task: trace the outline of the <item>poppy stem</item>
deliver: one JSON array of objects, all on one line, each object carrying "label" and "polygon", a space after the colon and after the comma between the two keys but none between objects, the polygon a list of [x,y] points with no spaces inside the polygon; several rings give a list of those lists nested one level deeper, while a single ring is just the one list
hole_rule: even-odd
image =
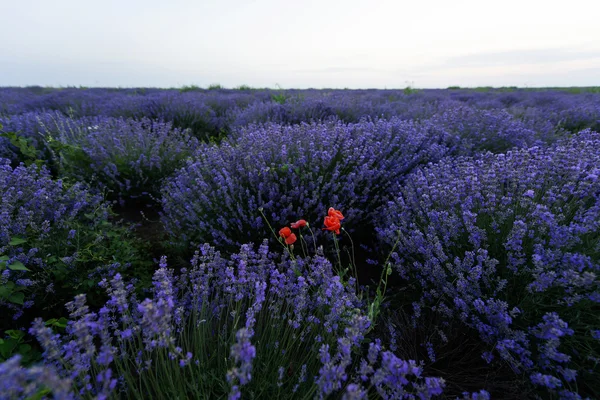
[{"label": "poppy stem", "polygon": [[299,233],[300,238],[301,246],[304,257],[307,257],[308,255],[308,245],[305,240],[304,237],[304,235],[300,234]]},{"label": "poppy stem", "polygon": [[[384,263],[382,273],[376,291],[376,295],[374,300],[369,305],[369,316],[371,323],[369,330],[370,331],[374,328],[376,324],[376,320],[379,314],[381,305],[384,302],[387,289],[388,277],[393,273],[392,269],[391,264],[389,260],[392,254],[396,248],[400,240],[401,236],[401,232],[399,229],[397,238]],[[383,290],[381,286],[383,282]]]},{"label": "poppy stem", "polygon": [[336,236],[335,232],[332,232],[333,237],[336,251],[338,260],[339,269],[340,275],[343,271],[342,262],[341,263],[341,258],[338,241]]},{"label": "poppy stem", "polygon": [[309,230],[311,234],[313,241],[314,248],[315,254],[317,250],[316,241],[314,234],[314,233],[310,227],[310,225],[307,225],[307,227]]},{"label": "poppy stem", "polygon": [[355,254],[353,241],[350,234],[342,227],[341,229],[348,237],[351,243],[351,264],[353,268],[354,277],[356,281],[355,284],[357,291],[357,293],[359,288],[358,279],[358,272],[355,258]]}]

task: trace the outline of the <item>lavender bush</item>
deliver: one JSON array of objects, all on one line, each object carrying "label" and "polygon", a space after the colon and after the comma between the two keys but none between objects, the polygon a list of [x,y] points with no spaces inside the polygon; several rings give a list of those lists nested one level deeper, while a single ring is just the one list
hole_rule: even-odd
[{"label": "lavender bush", "polygon": [[167,122],[182,130],[188,130],[192,135],[198,139],[206,141],[219,135],[225,128],[224,119],[219,115],[205,102],[205,98],[191,93],[175,94],[164,93],[158,96],[153,96],[147,99],[139,116]]},{"label": "lavender bush", "polygon": [[100,196],[92,194],[84,184],[68,184],[60,180],[53,180],[46,168],[20,166],[13,169],[7,160],[1,160],[0,169],[0,223],[0,305],[4,311],[0,330],[18,327],[28,323],[32,316],[58,317],[61,312],[56,309],[75,294],[87,292],[91,301],[97,303],[99,299],[95,286],[104,273],[131,269],[140,280],[149,274],[143,270],[147,265],[140,256],[141,245],[127,228],[109,221],[110,209]]},{"label": "lavender bush", "polygon": [[[73,266],[67,259],[73,259],[73,247],[65,244],[75,241],[83,224],[93,225],[107,219],[107,210],[100,197],[91,195],[85,187],[79,184],[67,186],[60,181],[52,181],[46,168],[20,166],[13,169],[7,160],[3,159],[0,163],[0,191],[2,195],[0,202],[0,253],[2,257],[2,269],[0,303],[7,316],[15,319],[21,316],[24,310],[43,300],[49,305],[59,277],[47,263],[50,258],[56,262],[62,257],[64,266],[67,270]],[[54,250],[51,255],[46,252]]]},{"label": "lavender bush", "polygon": [[195,160],[191,161],[167,182],[162,192],[163,222],[173,241],[182,243],[209,241],[217,246],[230,245],[236,246],[247,241],[256,242],[270,233],[259,211],[261,207],[273,226],[284,226],[300,218],[316,222],[332,206],[342,209],[347,217],[346,228],[350,233],[360,229],[363,234],[379,206],[385,204],[389,191],[398,186],[408,172],[421,163],[439,159],[449,151],[445,143],[445,135],[430,124],[421,124],[393,119],[345,125],[341,123],[311,124],[288,126],[270,124],[243,129],[219,146],[204,146],[197,153]]},{"label": "lavender bush", "polygon": [[[112,191],[119,198],[134,197],[144,195],[157,195],[163,178],[171,174],[184,163],[185,159],[191,155],[198,146],[198,140],[190,136],[189,132],[173,128],[171,123],[157,122],[144,117],[139,120],[102,117],[88,117],[74,120],[57,112],[36,113],[32,112],[9,118],[4,130],[15,132],[21,137],[27,140],[37,153],[32,158],[45,163],[58,175],[80,181],[88,181]],[[19,150],[7,144],[8,154],[18,154]]]},{"label": "lavender bush", "polygon": [[[460,147],[458,154],[469,155],[479,151],[490,151],[496,153],[507,151],[515,147],[527,147],[543,143],[537,132],[530,129],[523,122],[516,119],[504,110],[499,111],[493,110],[479,110],[464,106],[457,108],[450,108],[432,117],[431,122],[435,125],[458,137],[460,141]],[[552,138],[545,135],[544,140],[549,140]]]},{"label": "lavender bush", "polygon": [[600,299],[600,282],[597,277],[600,266],[600,133],[584,131],[548,149],[536,147],[495,155],[488,153],[476,158],[447,159],[413,173],[395,199],[382,215],[378,236],[389,245],[398,244],[393,258],[395,271],[408,285],[411,294],[413,323],[429,318],[432,313],[440,319],[437,341],[444,342],[451,333],[443,325],[455,320],[476,331],[481,339],[480,355],[488,362],[508,362],[515,372],[528,374],[531,384],[565,397],[597,393],[600,389],[592,375],[600,355],[600,346],[594,335],[600,325],[596,312]]},{"label": "lavender bush", "polygon": [[96,125],[88,127],[87,131],[74,136],[61,135],[60,140],[80,147],[87,157],[82,159],[68,159],[64,162],[69,165],[79,179],[88,180],[112,192],[113,197],[121,198],[119,199],[158,195],[163,179],[171,174],[184,163],[186,158],[190,156],[198,146],[198,141],[186,132],[171,128],[172,124],[153,121],[146,118],[140,120],[105,118],[99,120]]},{"label": "lavender bush", "polygon": [[13,144],[10,136],[14,133],[4,128],[7,121],[4,119],[0,118],[0,158],[7,159],[15,163],[19,160],[20,154],[18,147]]},{"label": "lavender bush", "polygon": [[[26,146],[31,148],[31,154],[25,154],[23,147],[19,148],[9,142],[8,138],[1,137],[0,155],[11,160],[15,166],[22,162],[31,163],[37,161],[44,163],[56,174],[63,173],[65,167],[62,156],[66,147],[74,143],[74,138],[85,136],[91,127],[97,125],[98,118],[85,118],[76,120],[57,112],[28,112],[23,114],[10,116],[3,121],[3,131],[15,133],[18,140],[26,142]],[[75,157],[75,153],[71,152],[70,157]]]},{"label": "lavender bush", "polygon": [[[357,354],[371,323],[361,310],[362,302],[354,291],[353,280],[346,282],[333,273],[331,264],[320,255],[310,258],[280,259],[263,244],[256,252],[248,245],[227,259],[206,244],[194,256],[189,267],[176,274],[167,268],[166,259],[162,258],[153,280],[153,298],[138,301],[119,274],[101,282],[111,299],[97,312],[90,311],[82,294],[66,305],[71,318],[65,335],[57,334],[38,319],[31,329],[43,346],[46,366],[20,370],[16,358],[0,367],[12,371],[0,384],[5,394],[35,393],[36,387],[54,395],[61,393],[74,398],[139,398],[158,397],[194,398],[219,397],[296,398],[319,398],[342,393],[345,398],[365,398],[371,389],[386,398],[429,398],[442,392],[444,381],[438,378],[423,377],[420,367],[413,361],[400,360],[378,343],[370,348],[367,357],[363,359]],[[24,387],[20,384],[39,375],[45,378]],[[353,368],[361,368],[361,378],[354,374]],[[350,382],[350,376],[357,376],[356,382]]]}]

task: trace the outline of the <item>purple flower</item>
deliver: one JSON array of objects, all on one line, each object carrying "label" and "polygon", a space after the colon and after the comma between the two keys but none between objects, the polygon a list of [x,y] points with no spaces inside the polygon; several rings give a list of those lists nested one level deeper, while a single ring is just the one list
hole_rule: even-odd
[{"label": "purple flower", "polygon": [[537,385],[544,386],[550,389],[554,389],[558,388],[562,386],[561,381],[557,378],[553,376],[549,375],[545,375],[540,373],[536,373],[530,376],[532,383]]},{"label": "purple flower", "polygon": [[230,356],[233,360],[235,366],[227,372],[227,381],[230,383],[231,387],[229,398],[239,398],[240,394],[240,389],[238,385],[246,385],[252,380],[252,364],[253,360],[256,356],[256,348],[250,342],[251,337],[245,327],[236,332],[236,343],[231,346],[231,352]]}]

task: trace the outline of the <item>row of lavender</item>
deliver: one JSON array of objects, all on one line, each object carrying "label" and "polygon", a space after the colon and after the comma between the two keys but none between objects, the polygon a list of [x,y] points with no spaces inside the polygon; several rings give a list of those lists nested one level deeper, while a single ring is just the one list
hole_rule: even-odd
[{"label": "row of lavender", "polygon": [[429,123],[460,139],[460,153],[466,155],[479,151],[501,152],[516,146],[521,147],[552,142],[562,135],[589,127],[598,131],[600,116],[600,95],[592,93],[578,95],[562,92],[514,92],[425,91],[409,94],[399,91],[216,91],[187,92],[152,90],[138,91],[13,89],[0,89],[0,121],[6,131],[19,132],[19,138],[0,137],[0,157],[11,159],[14,165],[23,160],[23,141],[30,145],[27,152],[30,158],[47,161],[57,176],[63,157],[71,158],[71,164],[76,164],[76,178],[82,180],[93,175],[117,195],[134,196],[158,193],[149,182],[156,182],[180,165],[180,161],[198,149],[198,142],[218,141],[253,123],[295,124],[316,121],[339,121],[345,123],[357,123],[364,119],[394,118]]},{"label": "row of lavender", "polygon": [[34,87],[25,89],[13,88],[0,88],[0,115],[13,115],[42,110],[59,112],[76,117],[104,116],[132,118],[146,117],[171,121],[179,128],[191,128],[198,135],[217,135],[222,131],[228,132],[252,122],[300,123],[313,120],[336,119],[346,122],[356,122],[365,117],[400,117],[404,119],[419,119],[428,118],[445,110],[466,106],[481,110],[495,111],[504,110],[542,133],[557,127],[572,131],[590,128],[597,130],[600,125],[599,92],[595,90],[585,90],[576,94],[571,91],[495,90],[484,91],[462,90],[353,90],[203,90],[189,91],[146,89],[114,90],[102,89],[47,89]]},{"label": "row of lavender", "polygon": [[[6,88],[5,110],[15,112],[2,118],[7,141],[3,147],[2,250],[4,267],[0,300],[18,321],[26,310],[42,310],[82,292],[102,298],[90,288],[103,278],[109,301],[91,313],[81,296],[69,306],[71,320],[64,335],[56,337],[49,326],[61,330],[61,322],[36,323],[32,331],[43,345],[46,368],[18,369],[15,358],[1,366],[14,378],[5,381],[7,393],[34,394],[42,381],[56,393],[89,398],[134,388],[133,392],[207,397],[212,389],[236,397],[241,389],[251,395],[319,397],[337,393],[348,398],[362,398],[370,392],[393,398],[415,395],[424,398],[441,393],[445,385],[452,393],[483,388],[501,392],[501,378],[519,382],[518,390],[572,399],[600,392],[593,374],[600,357],[599,284],[596,276],[600,261],[600,138],[590,130],[575,134],[567,131],[594,125],[599,102],[592,94],[435,92],[411,94],[383,92],[346,93],[291,92],[283,100],[272,93],[112,93],[86,91],[33,95]],[[192,264],[173,276],[163,261],[154,276],[153,300],[140,301],[126,295],[134,288],[145,297],[147,285],[134,282],[128,290],[120,277],[137,275],[140,263],[133,247],[102,249],[119,255],[110,262],[81,254],[110,237],[109,210],[98,189],[125,203],[139,197],[160,209],[170,248],[188,250],[206,242],[233,255],[223,259],[208,246],[193,257]],[[353,249],[369,248],[376,276],[387,254],[393,253],[385,269],[396,279],[380,319],[375,319],[366,292],[353,290],[355,281],[338,277],[322,254],[336,257],[334,243]],[[301,247],[283,255],[240,245],[263,242],[272,229],[303,218],[316,225],[331,205],[344,211],[344,236],[333,242],[329,232],[313,231]],[[231,132],[218,143],[203,143],[197,131],[207,125],[187,126],[168,113],[185,109],[192,121],[203,106],[217,111],[220,100],[224,115],[236,115],[237,122],[219,126]],[[460,377],[451,373],[457,368],[448,349],[471,354]],[[387,103],[391,114],[352,123],[358,115],[377,116]],[[339,109],[321,114],[309,114],[326,103]],[[165,114],[154,114],[142,105],[149,100]],[[317,255],[312,258],[300,257],[300,248]],[[498,374],[487,383],[475,376]],[[31,163],[31,167],[13,167],[20,161]],[[190,389],[185,381],[204,382]],[[121,119],[128,108],[137,112]],[[66,111],[35,111],[37,107]]]}]

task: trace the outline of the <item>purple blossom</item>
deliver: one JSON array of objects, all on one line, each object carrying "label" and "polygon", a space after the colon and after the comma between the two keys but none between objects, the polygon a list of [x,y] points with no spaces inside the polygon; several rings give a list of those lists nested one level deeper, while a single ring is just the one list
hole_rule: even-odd
[{"label": "purple blossom", "polygon": [[229,383],[237,382],[241,385],[246,385],[252,380],[252,364],[253,360],[256,356],[256,348],[250,342],[251,337],[247,329],[243,328],[236,332],[236,343],[231,348],[231,353],[230,357],[234,360],[235,367],[227,373],[227,379]]},{"label": "purple blossom", "polygon": [[540,373],[536,373],[530,376],[532,383],[537,385],[544,386],[550,389],[554,389],[558,388],[562,386],[561,381],[557,378],[549,375],[545,375]]},{"label": "purple blossom", "polygon": [[67,399],[65,400],[77,398],[71,391],[71,380],[67,378],[62,378],[52,366],[48,365],[37,366],[25,368],[20,365],[21,356],[17,355],[0,364],[0,389],[1,397],[6,399],[23,398],[30,398],[36,395],[44,388],[51,390],[54,398]]}]

